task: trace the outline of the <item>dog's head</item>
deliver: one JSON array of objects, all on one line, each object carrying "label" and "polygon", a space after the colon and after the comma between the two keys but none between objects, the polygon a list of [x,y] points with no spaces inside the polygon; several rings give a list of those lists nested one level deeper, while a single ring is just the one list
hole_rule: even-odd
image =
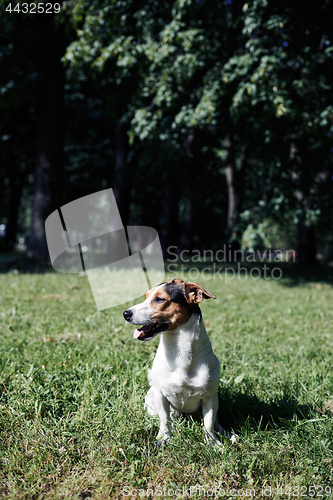
[{"label": "dog's head", "polygon": [[189,282],[185,282],[180,279],[173,279],[167,283],[163,283],[147,291],[145,301],[130,308],[123,312],[124,319],[133,325],[144,325],[140,328],[135,330],[134,334],[134,338],[145,341],[150,340],[160,333],[174,330],[178,327],[185,323],[194,312],[199,310],[198,304],[204,299],[216,298],[214,295],[208,292],[197,283]]}]

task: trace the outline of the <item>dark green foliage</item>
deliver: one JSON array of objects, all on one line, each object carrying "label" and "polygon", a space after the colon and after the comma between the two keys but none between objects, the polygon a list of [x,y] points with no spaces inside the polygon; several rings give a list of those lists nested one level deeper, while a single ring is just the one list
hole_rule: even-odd
[{"label": "dark green foliage", "polygon": [[[66,70],[65,97],[65,153],[61,184],[62,203],[106,187],[113,187],[125,223],[151,224],[159,230],[165,247],[171,243],[181,246],[216,247],[233,240],[241,242],[243,233],[251,223],[255,230],[265,219],[281,225],[294,226],[298,236],[300,261],[310,262],[316,254],[314,231],[316,227],[320,258],[329,259],[332,255],[332,243],[328,236],[332,231],[332,158],[331,143],[333,118],[332,97],[332,5],[327,1],[306,5],[258,0],[249,3],[179,0],[174,2],[82,0],[62,2],[62,11],[52,19],[56,30],[62,30],[64,39],[63,60]],[[2,221],[8,222],[9,204],[15,204],[10,186],[10,165],[14,162],[20,174],[22,189],[16,190],[21,200],[18,232],[27,231],[29,217],[25,216],[31,193],[27,179],[33,168],[33,154],[35,109],[39,102],[38,83],[44,75],[38,59],[38,22],[28,15],[7,15],[3,0],[1,22],[2,108],[3,149],[1,166],[6,185],[0,208]],[[207,230],[207,219],[215,231]],[[17,121],[21,126],[10,133]],[[9,157],[15,149],[16,160]]]}]

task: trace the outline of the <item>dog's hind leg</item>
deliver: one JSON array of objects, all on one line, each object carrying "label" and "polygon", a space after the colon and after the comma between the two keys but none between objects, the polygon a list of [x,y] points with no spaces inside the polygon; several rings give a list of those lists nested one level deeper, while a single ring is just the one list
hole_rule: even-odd
[{"label": "dog's hind leg", "polygon": [[218,415],[216,415],[216,417],[214,427],[214,431],[218,433],[224,437],[226,437],[230,438],[231,443],[234,444],[236,441],[236,436],[233,434],[227,431],[223,428],[219,422],[218,417]]},{"label": "dog's hind leg", "polygon": [[205,429],[206,433],[206,437],[211,444],[215,446],[222,447],[221,443],[215,434],[215,427],[218,405],[218,400],[217,393],[206,400],[202,400],[202,409]]}]

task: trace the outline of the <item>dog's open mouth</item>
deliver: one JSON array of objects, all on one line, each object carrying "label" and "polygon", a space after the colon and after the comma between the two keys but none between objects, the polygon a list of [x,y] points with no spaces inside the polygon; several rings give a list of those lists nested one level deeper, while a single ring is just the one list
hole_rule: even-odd
[{"label": "dog's open mouth", "polygon": [[135,339],[137,339],[141,341],[147,341],[152,339],[156,335],[161,332],[166,330],[169,326],[168,323],[164,322],[157,322],[159,323],[148,324],[150,325],[145,325],[140,328],[135,330],[134,335],[133,335]]}]

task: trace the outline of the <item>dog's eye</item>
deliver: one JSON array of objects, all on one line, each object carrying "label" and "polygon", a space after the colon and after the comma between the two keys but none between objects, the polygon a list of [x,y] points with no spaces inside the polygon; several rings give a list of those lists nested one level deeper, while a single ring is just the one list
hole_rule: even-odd
[{"label": "dog's eye", "polygon": [[166,300],[162,298],[157,296],[156,298],[155,296],[154,302],[159,303],[161,303],[165,301]]}]

